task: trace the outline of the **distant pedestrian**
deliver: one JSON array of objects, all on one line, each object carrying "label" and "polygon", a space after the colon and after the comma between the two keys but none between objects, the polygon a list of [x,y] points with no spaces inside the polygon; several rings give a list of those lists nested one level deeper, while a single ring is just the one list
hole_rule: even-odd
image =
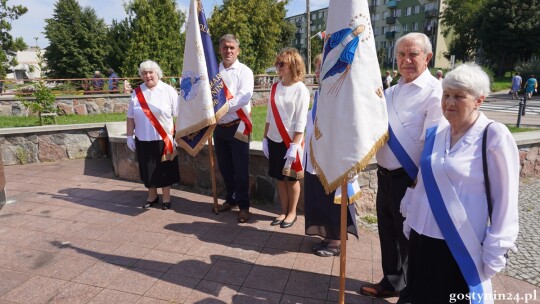
[{"label": "distant pedestrian", "polygon": [[443,80],[443,71],[441,70],[437,70],[436,73],[435,78],[442,82]]},{"label": "distant pedestrian", "polygon": [[123,82],[123,88],[124,94],[131,94],[132,88],[130,83],[128,79],[125,79]]},{"label": "distant pedestrian", "polygon": [[118,76],[111,67],[110,69],[109,67],[108,74],[109,72],[108,86],[109,90],[112,94],[113,91],[114,93],[118,92],[118,83],[119,81]]},{"label": "distant pedestrian", "polygon": [[101,74],[99,71],[95,71],[92,80],[91,84],[92,82],[93,91],[102,91],[103,89],[104,82]]},{"label": "distant pedestrian", "polygon": [[522,78],[519,74],[519,72],[516,72],[516,74],[512,79],[511,92],[510,92],[512,95],[512,99],[518,99],[518,93],[521,88],[522,84]]},{"label": "distant pedestrian", "polygon": [[527,94],[527,98],[530,99],[532,98],[533,93],[536,93],[537,91],[538,86],[538,82],[536,78],[535,78],[533,74],[532,73],[525,83],[525,94]]},{"label": "distant pedestrian", "polygon": [[390,87],[393,79],[391,75],[390,76],[390,71],[386,71],[385,74],[385,76],[383,82],[383,88],[386,89]]}]

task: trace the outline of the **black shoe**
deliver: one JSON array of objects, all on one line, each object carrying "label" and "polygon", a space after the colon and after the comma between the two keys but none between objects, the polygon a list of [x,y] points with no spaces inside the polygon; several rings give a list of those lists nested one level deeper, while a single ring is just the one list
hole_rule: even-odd
[{"label": "black shoe", "polygon": [[163,210],[167,210],[171,208],[171,203],[169,202],[163,202],[161,208]]},{"label": "black shoe", "polygon": [[274,220],[269,224],[272,226],[276,226],[280,225],[283,221],[284,220],[280,220],[276,219]]},{"label": "black shoe", "polygon": [[159,196],[153,201],[147,201],[145,205],[143,205],[142,209],[147,209],[153,206],[153,205],[158,203],[159,201]]},{"label": "black shoe", "polygon": [[283,220],[280,225],[281,228],[287,228],[292,227],[297,220],[297,217],[295,217],[293,221],[288,223]]},{"label": "black shoe", "polygon": [[313,252],[315,252],[325,248],[328,246],[328,241],[324,240],[323,239],[320,243],[316,243],[316,244],[311,247],[313,248],[311,248]]}]

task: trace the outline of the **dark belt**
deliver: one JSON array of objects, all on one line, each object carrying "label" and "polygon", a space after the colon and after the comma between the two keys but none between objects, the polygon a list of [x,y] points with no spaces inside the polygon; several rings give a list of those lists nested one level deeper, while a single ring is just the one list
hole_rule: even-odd
[{"label": "dark belt", "polygon": [[401,168],[393,170],[389,170],[383,167],[377,165],[379,173],[384,176],[397,176],[407,174],[407,173],[404,168]]},{"label": "dark belt", "polygon": [[241,120],[239,119],[237,119],[228,123],[221,124],[217,124],[222,127],[230,127],[235,126],[239,124],[240,124]]}]

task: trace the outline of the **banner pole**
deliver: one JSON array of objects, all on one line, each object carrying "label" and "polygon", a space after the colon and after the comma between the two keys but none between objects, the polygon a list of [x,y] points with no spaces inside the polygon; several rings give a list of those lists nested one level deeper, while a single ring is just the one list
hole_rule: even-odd
[{"label": "banner pole", "polygon": [[211,175],[212,191],[214,208],[214,212],[217,216],[218,212],[218,203],[217,196],[216,183],[215,170],[215,166],[213,154],[213,144],[212,137],[211,135],[208,139],[209,158],[210,162],[210,171]]},{"label": "banner pole", "polygon": [[347,230],[347,219],[348,201],[347,182],[348,181],[344,180],[341,186],[341,202],[340,225],[340,238],[341,242],[340,255],[340,278],[339,301],[340,304],[345,304],[345,282],[346,278],[345,274],[346,266],[346,252]]}]

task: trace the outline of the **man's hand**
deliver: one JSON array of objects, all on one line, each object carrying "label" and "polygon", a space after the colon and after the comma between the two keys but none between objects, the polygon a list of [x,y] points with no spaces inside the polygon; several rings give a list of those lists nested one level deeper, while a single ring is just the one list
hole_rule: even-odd
[{"label": "man's hand", "polygon": [[134,152],[135,152],[136,148],[135,141],[133,136],[127,136],[127,145],[130,150]]}]

